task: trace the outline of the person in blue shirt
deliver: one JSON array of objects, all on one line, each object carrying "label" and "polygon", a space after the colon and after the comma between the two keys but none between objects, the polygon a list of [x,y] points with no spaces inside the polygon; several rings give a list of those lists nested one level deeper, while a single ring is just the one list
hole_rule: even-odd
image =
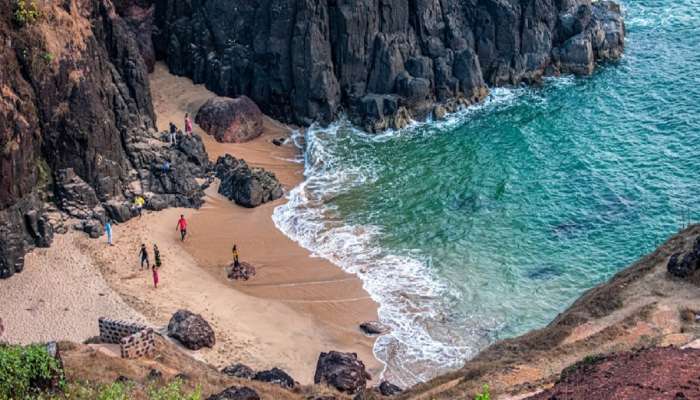
[{"label": "person in blue shirt", "polygon": [[111,220],[107,220],[105,224],[105,232],[107,236],[107,241],[110,246],[113,246],[112,239],[112,225]]}]

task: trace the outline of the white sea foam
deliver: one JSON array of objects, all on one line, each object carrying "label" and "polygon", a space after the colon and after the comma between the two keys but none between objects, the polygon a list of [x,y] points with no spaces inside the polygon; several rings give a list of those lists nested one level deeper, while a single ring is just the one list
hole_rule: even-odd
[{"label": "white sea foam", "polygon": [[[484,335],[477,332],[470,336],[463,332],[447,332],[443,329],[448,299],[459,299],[460,293],[433,273],[428,256],[415,252],[408,254],[394,254],[378,245],[383,227],[371,225],[354,225],[343,220],[330,200],[354,188],[374,182],[378,177],[371,161],[366,159],[348,162],[347,157],[341,160],[334,145],[341,135],[353,135],[354,139],[379,142],[393,140],[404,135],[433,134],[449,131],[464,123],[475,112],[486,107],[511,103],[522,93],[522,89],[494,89],[486,101],[476,106],[461,110],[440,121],[415,122],[405,129],[371,135],[354,128],[344,119],[328,127],[313,126],[292,136],[293,142],[304,149],[305,180],[289,192],[287,203],[276,208],[273,214],[274,223],[284,233],[317,256],[325,258],[349,272],[357,274],[363,281],[364,287],[379,305],[379,316],[381,321],[391,327],[391,332],[377,340],[374,353],[384,362],[393,381],[407,385],[428,379],[438,372],[434,367],[447,368],[456,367],[478,350],[479,344],[461,337],[480,337]],[[496,324],[482,319],[478,324],[462,320],[464,329],[479,329],[473,327]]]}]

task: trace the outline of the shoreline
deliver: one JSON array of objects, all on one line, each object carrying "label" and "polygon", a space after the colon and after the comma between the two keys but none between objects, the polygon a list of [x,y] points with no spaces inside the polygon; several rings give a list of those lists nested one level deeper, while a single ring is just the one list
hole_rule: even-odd
[{"label": "shoreline", "polygon": [[[0,280],[0,301],[7,307],[1,316],[6,329],[2,340],[20,344],[53,340],[81,342],[98,335],[97,319],[101,316],[147,323],[164,334],[173,312],[183,308],[202,315],[211,325],[216,335],[215,347],[194,352],[181,348],[185,353],[219,368],[235,363],[243,363],[257,370],[280,367],[302,384],[311,384],[319,354],[333,350],[357,353],[377,383],[384,367],[372,352],[376,338],[365,336],[359,329],[359,323],[377,319],[377,305],[363,288],[361,280],[324,259],[316,257],[279,231],[272,220],[272,212],[285,198],[250,209],[238,206],[216,192],[216,182],[207,191],[202,209],[171,208],[156,212],[147,211],[141,216],[113,226],[114,246],[107,246],[105,237],[91,239],[81,232],[73,231],[57,236],[51,248],[36,249],[28,254],[25,271],[9,280]],[[265,116],[264,135],[244,144],[220,144],[196,126],[212,162],[225,152],[273,172],[287,191],[303,181],[303,165],[293,161],[299,155],[295,146],[275,146],[271,139],[289,136],[289,128]],[[150,77],[153,102],[160,132],[172,121],[182,128],[185,111],[193,115],[201,104],[214,94],[187,79],[171,75],[162,63]],[[255,266],[258,274],[247,282],[230,282],[223,271],[230,261],[231,245],[236,241],[241,259]],[[151,257],[153,243],[159,246],[163,263],[158,288],[154,290],[150,271],[139,269],[138,252],[141,242],[148,246]],[[183,244],[174,228],[180,213],[188,219],[189,237]]]},{"label": "shoreline", "polygon": [[[293,366],[289,369],[308,369],[307,378],[311,380],[318,353],[331,350],[356,352],[375,379],[383,371],[383,365],[374,357],[373,348],[376,337],[368,337],[360,332],[358,325],[363,322],[377,319],[377,305],[362,287],[362,282],[357,276],[346,273],[339,267],[324,259],[316,257],[279,231],[272,220],[273,209],[285,202],[285,198],[250,209],[238,206],[216,192],[216,184],[207,190],[204,206],[198,210],[190,210],[189,225],[191,235],[182,247],[201,268],[228,287],[246,295],[272,303],[279,316],[267,310],[264,316],[272,320],[283,317],[295,319],[307,326],[306,331],[325,338],[322,342],[309,346],[316,347],[299,368]],[[271,139],[289,136],[290,128],[266,116],[263,135],[249,142],[239,144],[219,143],[194,124],[195,130],[202,138],[211,161],[226,153],[245,160],[249,165],[263,168],[274,173],[287,192],[303,181],[303,164],[291,161],[299,157],[298,149],[290,145],[275,146]],[[181,127],[185,111],[193,118],[200,105],[214,94],[201,85],[194,85],[190,79],[171,75],[164,64],[159,63],[150,78],[154,107],[158,120],[158,130],[164,130],[171,120]],[[223,271],[230,261],[230,248],[235,240],[242,260],[256,266],[257,275],[248,282],[229,282]],[[289,335],[286,346],[297,347],[295,336]]]}]

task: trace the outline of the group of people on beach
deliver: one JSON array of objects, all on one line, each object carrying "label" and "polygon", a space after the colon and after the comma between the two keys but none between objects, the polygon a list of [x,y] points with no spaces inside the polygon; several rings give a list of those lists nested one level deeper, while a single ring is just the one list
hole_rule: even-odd
[{"label": "group of people on beach", "polygon": [[[153,244],[153,249],[154,263],[151,265],[148,248],[145,243],[142,243],[139,251],[140,269],[152,269],[152,275],[154,288],[157,288],[159,283],[159,270],[162,266],[162,261],[160,251],[157,244]],[[188,222],[181,213],[176,225],[176,229],[180,234],[180,240],[184,242],[187,236]],[[142,212],[145,202],[144,196],[136,195],[133,201],[133,207],[140,219]],[[113,246],[113,224],[111,220],[107,220],[104,227],[108,245]],[[176,143],[177,126],[171,122],[168,137],[169,142],[175,146]],[[185,133],[192,136],[192,120],[186,112],[185,117]],[[240,266],[238,251],[235,243],[232,249],[233,262],[236,267]],[[170,169],[170,165],[167,160],[163,162],[162,171],[165,175]]]}]

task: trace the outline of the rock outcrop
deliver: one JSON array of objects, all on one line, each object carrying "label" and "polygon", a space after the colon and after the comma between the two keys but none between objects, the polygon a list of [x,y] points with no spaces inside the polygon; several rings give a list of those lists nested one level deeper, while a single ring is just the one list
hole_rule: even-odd
[{"label": "rock outcrop", "polygon": [[368,321],[360,324],[359,327],[365,334],[370,335],[379,335],[384,334],[390,331],[389,327],[378,321]]},{"label": "rock outcrop", "polygon": [[248,280],[256,274],[255,268],[250,264],[246,262],[241,262],[237,264],[232,263],[229,268],[228,278],[234,280]]},{"label": "rock outcrop", "polygon": [[157,54],[165,60],[173,73],[188,76],[222,96],[249,96],[266,113],[288,122],[307,125],[315,121],[330,122],[342,111],[348,112],[353,120],[370,131],[403,126],[411,119],[423,118],[431,113],[436,102],[443,104],[447,110],[478,101],[487,94],[487,85],[503,85],[537,81],[544,76],[562,73],[590,74],[596,61],[618,59],[622,51],[625,31],[619,6],[609,1],[573,0],[358,0],[342,0],[323,2],[288,0],[269,0],[250,2],[213,1],[185,3],[175,0],[155,0],[158,32],[154,40]]},{"label": "rock outcrop", "polygon": [[252,379],[255,375],[255,371],[251,368],[243,364],[239,363],[235,363],[223,368],[221,372],[227,375],[239,378],[246,379]]},{"label": "rock outcrop", "polygon": [[199,109],[195,118],[195,122],[209,134],[213,136],[219,142],[228,142],[239,143],[251,140],[261,135],[263,131],[263,114],[255,103],[249,98],[245,96],[241,96],[237,98],[217,97],[210,98]]},{"label": "rock outcrop", "polygon": [[198,350],[204,347],[212,348],[215,343],[215,335],[213,330],[207,321],[202,316],[186,310],[178,310],[171,318],[169,322],[167,331],[169,336],[175,338],[187,348],[191,350]]},{"label": "rock outcrop", "polygon": [[382,381],[378,387],[379,392],[384,396],[393,396],[397,395],[402,392],[401,388],[387,381]]},{"label": "rock outcrop", "polygon": [[208,397],[207,400],[260,400],[258,393],[254,390],[250,388],[245,386],[239,387],[234,386],[226,389],[219,393]]},{"label": "rock outcrop", "polygon": [[692,278],[700,268],[700,236],[698,236],[692,244],[686,250],[675,253],[669,258],[667,265],[668,273],[679,278]]},{"label": "rock outcrop", "polygon": [[288,389],[292,389],[299,384],[288,374],[282,370],[276,367],[268,370],[258,372],[254,375],[253,380],[264,382],[272,383],[284,388]]},{"label": "rock outcrop", "polygon": [[218,192],[241,206],[252,208],[267,202],[275,200],[281,197],[284,193],[282,187],[273,173],[264,170],[260,168],[250,168],[245,161],[234,158],[229,154],[218,158],[215,167],[215,174],[221,181]]},{"label": "rock outcrop", "polygon": [[331,351],[327,353],[322,352],[318,359],[313,383],[318,384],[324,383],[335,388],[340,391],[345,393],[354,394],[365,389],[367,380],[372,378],[365,368],[364,363],[357,358],[357,354],[353,353],[343,353],[335,351]]}]

